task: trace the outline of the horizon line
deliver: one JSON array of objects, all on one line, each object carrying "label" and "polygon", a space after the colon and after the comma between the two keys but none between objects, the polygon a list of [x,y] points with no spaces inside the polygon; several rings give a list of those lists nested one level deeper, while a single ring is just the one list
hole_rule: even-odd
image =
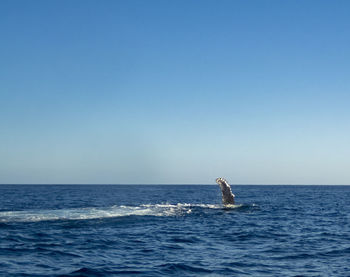
[{"label": "horizon line", "polygon": [[[122,186],[133,185],[140,185],[144,186],[151,185],[174,185],[172,186],[179,185],[177,186],[203,185],[207,186],[214,185],[218,185],[214,183],[201,184],[199,183],[0,183],[0,186],[7,185],[73,185],[71,186],[78,185],[118,185]],[[236,183],[232,183],[230,185],[235,186],[233,185],[244,186],[350,186],[350,184],[294,184],[290,183],[290,184],[286,183],[276,184],[260,183],[262,184],[254,183],[256,184],[250,183],[242,183],[244,184]]]}]

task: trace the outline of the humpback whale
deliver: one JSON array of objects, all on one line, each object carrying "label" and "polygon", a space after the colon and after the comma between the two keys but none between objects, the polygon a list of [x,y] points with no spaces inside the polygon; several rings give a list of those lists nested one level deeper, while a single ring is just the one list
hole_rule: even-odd
[{"label": "humpback whale", "polygon": [[235,203],[234,199],[235,195],[232,193],[231,188],[227,181],[223,178],[217,178],[216,181],[216,183],[220,186],[222,194],[222,201],[224,205],[232,205]]}]

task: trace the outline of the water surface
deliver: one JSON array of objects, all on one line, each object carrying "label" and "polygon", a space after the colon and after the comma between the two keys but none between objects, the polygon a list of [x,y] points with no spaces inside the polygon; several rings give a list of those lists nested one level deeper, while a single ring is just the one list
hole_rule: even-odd
[{"label": "water surface", "polygon": [[59,185],[1,185],[0,190],[0,276],[202,276],[348,276],[350,268],[350,186],[232,186],[232,190],[236,195],[237,206],[225,209],[221,204],[219,186],[192,185],[188,186],[136,185],[81,185],[77,186]]}]

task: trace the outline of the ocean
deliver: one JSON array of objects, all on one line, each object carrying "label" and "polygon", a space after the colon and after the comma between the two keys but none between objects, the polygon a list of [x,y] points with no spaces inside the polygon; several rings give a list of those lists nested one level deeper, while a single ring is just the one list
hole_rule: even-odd
[{"label": "ocean", "polygon": [[232,190],[236,197],[236,206],[229,208],[222,207],[221,193],[218,185],[0,185],[0,276],[350,276],[350,186],[302,186],[232,185]]}]

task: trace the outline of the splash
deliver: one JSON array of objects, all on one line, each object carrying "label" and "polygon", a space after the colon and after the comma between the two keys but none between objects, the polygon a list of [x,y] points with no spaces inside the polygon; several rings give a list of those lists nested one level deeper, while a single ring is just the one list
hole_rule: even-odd
[{"label": "splash", "polygon": [[[223,209],[223,205],[207,204],[198,204],[178,203],[176,204],[148,204],[137,206],[127,206],[123,205],[104,208],[80,208],[68,209],[46,210],[7,211],[0,213],[0,222],[36,222],[41,221],[64,220],[77,220],[98,219],[128,216],[179,216],[193,213],[193,209]],[[230,205],[230,208],[237,208],[242,205]]]}]

